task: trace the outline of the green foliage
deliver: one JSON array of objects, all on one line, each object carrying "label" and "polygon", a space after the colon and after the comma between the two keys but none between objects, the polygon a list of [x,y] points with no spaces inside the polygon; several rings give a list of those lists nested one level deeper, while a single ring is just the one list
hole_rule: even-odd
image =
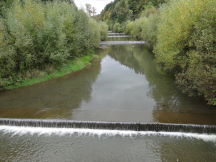
[{"label": "green foliage", "polygon": [[98,24],[95,20],[89,18],[82,10],[78,10],[74,5],[65,1],[47,1],[46,3],[36,0],[14,0],[14,1],[6,11],[5,9],[5,15],[0,20],[0,88],[16,82],[26,77],[28,73],[37,69],[42,70],[49,66],[58,66],[67,62],[68,59],[72,59],[81,55],[89,53],[93,49],[98,46],[100,39],[100,28]]},{"label": "green foliage", "polygon": [[21,87],[28,86],[38,83],[46,81],[54,78],[61,77],[63,76],[82,69],[88,65],[94,58],[97,58],[96,55],[87,55],[85,56],[84,56],[77,58],[73,60],[68,61],[67,64],[65,64],[57,69],[55,69],[50,73],[49,71],[45,72],[39,72],[40,74],[39,76],[31,78],[25,78],[22,82],[18,82],[12,85],[5,87],[7,89],[12,89]]},{"label": "green foliage", "polygon": [[115,7],[113,11],[113,18],[115,18],[116,22],[120,23],[120,24],[124,22],[130,18],[131,12],[128,8],[129,8],[128,3],[128,1],[126,0],[119,0],[121,1],[117,2]]},{"label": "green foliage", "polygon": [[158,26],[157,43],[155,49],[156,57],[159,62],[164,65],[165,69],[172,71],[176,74],[176,79],[177,83],[181,86],[182,90],[192,95],[196,94],[204,96],[207,101],[211,104],[215,104],[216,94],[216,49],[215,45],[216,39],[216,0],[180,0],[178,1],[173,1],[163,8],[161,12],[160,21]]},{"label": "green foliage", "polygon": [[113,2],[112,2],[106,6],[104,10],[102,11],[101,16],[101,20],[106,21],[109,26],[110,29],[116,32],[123,32],[124,30],[124,22],[131,18],[131,10],[129,10],[128,1],[126,0],[117,0]]},{"label": "green foliage", "polygon": [[[131,9],[132,13],[132,20],[136,19],[137,18],[141,15],[143,11],[147,11],[146,10],[150,5],[150,7],[155,6],[153,7],[157,8],[162,4],[166,2],[168,0],[138,0],[140,1],[134,0],[128,0],[129,8],[130,11]],[[148,11],[150,11],[149,9]]]},{"label": "green foliage", "polygon": [[104,22],[100,22],[100,36],[102,41],[106,40],[107,39],[108,31],[108,25]]},{"label": "green foliage", "polygon": [[6,9],[10,7],[14,0],[1,0],[0,3],[0,16],[3,16]]},{"label": "green foliage", "polygon": [[134,0],[115,0],[115,1],[108,4],[102,12],[101,15],[101,19],[104,21],[108,22],[109,26],[111,30],[119,29],[124,30],[125,22],[129,20],[133,20],[139,17],[142,13],[145,10],[151,6],[153,6],[157,8],[162,4],[168,0],[138,0],[140,1]]},{"label": "green foliage", "polygon": [[156,51],[158,60],[163,63],[163,60],[166,60],[165,65],[167,68],[172,69],[177,63],[177,59],[174,59],[177,54],[184,52],[184,47],[190,42],[188,42],[193,26],[198,20],[201,13],[201,6],[205,4],[203,0],[194,0],[198,2],[181,0],[179,1],[174,1],[165,7],[163,9],[161,13],[160,22],[158,28],[158,43],[156,47]]},{"label": "green foliage", "polygon": [[[6,9],[10,8],[14,1],[17,1],[15,0],[0,0],[0,16],[3,16],[6,11]],[[58,0],[60,1],[64,2],[62,1],[70,3],[75,6],[74,2],[70,0]],[[44,2],[50,2],[55,1],[57,0],[40,0]]]},{"label": "green foliage", "polygon": [[118,33],[124,32],[124,25],[117,22],[113,24],[112,29],[114,32],[120,32]]},{"label": "green foliage", "polygon": [[155,45],[156,41],[156,34],[158,18],[158,10],[153,7],[150,8],[145,10],[144,11],[142,15],[144,15],[134,21],[129,21],[126,26],[125,32],[128,34],[132,35],[132,36],[137,38],[137,39],[146,41],[150,46],[151,47],[153,47]]},{"label": "green foliage", "polygon": [[[198,95],[203,96],[209,102],[207,103],[216,105],[216,25],[216,1],[214,0],[156,0],[147,1],[143,0],[138,1],[134,0],[127,0],[128,4],[128,9],[129,16],[125,14],[127,18],[126,28],[124,27],[125,19],[124,22],[120,22],[117,18],[118,13],[114,14],[113,10],[121,0],[116,0],[107,6],[102,13],[102,17],[106,15],[105,19],[109,19],[109,24],[114,31],[122,32],[123,31],[139,39],[144,40],[154,49],[156,59],[164,68],[166,70],[175,74],[177,84],[180,86],[183,91],[190,95]],[[166,2],[168,3],[162,6],[160,5]]]}]

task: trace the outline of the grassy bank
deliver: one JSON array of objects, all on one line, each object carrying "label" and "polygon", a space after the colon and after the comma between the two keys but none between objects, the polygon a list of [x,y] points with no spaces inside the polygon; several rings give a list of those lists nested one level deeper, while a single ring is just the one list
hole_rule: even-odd
[{"label": "grassy bank", "polygon": [[100,57],[100,56],[92,54],[90,54],[79,58],[74,59],[76,60],[68,61],[67,63],[56,69],[51,71],[52,72],[48,71],[40,72],[42,73],[38,76],[31,78],[23,80],[21,80],[18,82],[12,85],[5,87],[5,89],[13,89],[31,85],[42,82],[47,81],[51,79],[61,77],[65,75],[70,74],[70,73],[78,71],[84,68],[89,65],[90,65],[92,60]]}]

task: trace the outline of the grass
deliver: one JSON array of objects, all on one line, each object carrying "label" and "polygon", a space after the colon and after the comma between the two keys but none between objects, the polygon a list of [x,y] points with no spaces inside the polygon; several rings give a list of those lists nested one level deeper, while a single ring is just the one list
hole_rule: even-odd
[{"label": "grass", "polygon": [[95,55],[91,54],[89,55],[84,56],[82,57],[74,59],[76,60],[68,61],[68,62],[57,69],[52,71],[51,73],[45,72],[42,76],[34,77],[29,79],[25,79],[18,82],[12,85],[5,87],[5,89],[13,89],[28,86],[30,86],[34,84],[39,83],[55,78],[61,77],[65,75],[70,74],[70,73],[78,71],[84,68],[88,65],[90,65],[92,60],[95,58],[99,58],[100,56]]}]

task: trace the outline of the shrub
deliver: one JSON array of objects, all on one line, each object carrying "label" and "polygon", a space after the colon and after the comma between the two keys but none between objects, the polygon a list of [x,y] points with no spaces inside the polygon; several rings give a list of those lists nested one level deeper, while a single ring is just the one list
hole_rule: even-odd
[{"label": "shrub", "polygon": [[119,32],[120,33],[124,32],[124,25],[117,22],[113,24],[112,29],[114,32]]},{"label": "shrub", "polygon": [[176,74],[176,81],[181,87],[183,91],[188,93],[192,95],[196,94],[204,96],[207,101],[211,104],[215,104],[216,96],[216,49],[215,45],[216,41],[216,1],[214,0],[181,0],[179,1],[174,1],[170,2],[167,6],[162,9],[161,14],[160,21],[158,27],[157,44],[155,50],[157,60],[164,65],[165,69],[172,71]]},{"label": "shrub", "polygon": [[108,32],[108,25],[104,22],[100,22],[100,32],[101,40],[106,40],[108,34],[107,30]]},{"label": "shrub", "polygon": [[146,41],[150,46],[151,47],[153,47],[155,45],[156,41],[156,34],[158,18],[158,12],[155,8],[151,8],[149,9],[144,11],[142,16],[134,21],[129,21],[126,26],[126,30],[125,28],[126,33],[132,35],[132,36],[137,38],[137,39]]},{"label": "shrub", "polygon": [[205,4],[205,0],[193,0],[189,1],[185,0],[181,0],[177,1],[178,0],[174,1],[173,1],[163,8],[161,14],[160,18],[160,22],[158,26],[158,37],[157,35],[158,42],[155,51],[157,55],[157,59],[165,65],[167,69],[173,69],[178,63],[178,59],[174,59],[177,55],[181,53],[185,53],[185,48],[186,50],[188,46],[191,33],[193,31],[193,27],[198,20],[199,22],[199,18],[201,14],[202,10],[201,10]]},{"label": "shrub", "polygon": [[25,74],[37,69],[39,70],[43,70],[48,66],[58,66],[64,63],[69,59],[86,54],[93,49],[98,46],[100,39],[100,31],[98,23],[94,20],[90,19],[82,10],[78,10],[73,4],[63,1],[62,2],[54,1],[43,2],[35,0],[15,0],[7,10],[1,19],[0,17],[0,86],[5,86],[20,80],[20,79],[25,78]]},{"label": "shrub", "polygon": [[0,3],[0,16],[3,16],[6,9],[10,7],[12,4],[14,0],[1,0]]}]

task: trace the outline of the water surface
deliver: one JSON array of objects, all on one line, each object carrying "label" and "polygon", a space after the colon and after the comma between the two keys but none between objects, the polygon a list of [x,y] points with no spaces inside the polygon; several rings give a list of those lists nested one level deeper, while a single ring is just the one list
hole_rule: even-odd
[{"label": "water surface", "polygon": [[183,138],[160,136],[139,136],[133,137],[111,136],[92,136],[66,135],[62,136],[54,135],[46,136],[48,135],[32,135],[28,134],[22,135],[13,135],[9,133],[4,133],[0,132],[0,161],[40,161],[55,162],[62,161],[67,162],[71,161],[78,162],[113,162],[111,161],[120,162],[161,162],[192,162],[190,161],[199,162],[212,162],[216,161],[216,143],[190,138]]},{"label": "water surface", "polygon": [[104,49],[98,52],[104,55],[103,59],[94,61],[92,65],[81,71],[59,78],[31,86],[8,91],[0,92],[0,117],[15,118],[55,118],[62,119],[116,121],[156,122],[181,123],[212,124],[216,124],[216,110],[212,107],[208,106],[199,98],[191,98],[181,93],[176,86],[172,77],[165,74],[156,63],[151,52],[144,45],[132,44],[126,45],[114,45],[108,46]]},{"label": "water surface", "polygon": [[[152,54],[145,45],[135,44],[116,45],[105,45],[103,50],[97,53],[105,56],[100,60],[95,60],[92,65],[78,72],[45,82],[31,86],[7,91],[0,92],[0,118],[37,118],[45,119],[49,118],[58,119],[88,120],[101,121],[155,122],[178,123],[216,124],[216,109],[206,105],[202,99],[198,98],[191,98],[181,93],[176,86],[172,77],[165,74],[156,63]],[[113,161],[118,162],[186,162],[202,162],[206,161],[211,162],[216,161],[216,140],[206,140],[212,137],[206,134],[204,138],[195,138],[197,135],[184,136],[168,135],[163,136],[155,134],[148,135],[124,136],[121,134],[110,135],[84,134],[68,134],[63,133],[59,130],[50,131],[46,128],[35,128],[19,127],[14,131],[10,131],[11,127],[5,130],[0,129],[0,161],[47,161],[53,162],[57,161],[102,162],[109,162]],[[114,41],[118,40],[123,41],[132,40],[132,38],[116,38],[110,37],[109,40]],[[71,131],[67,129],[66,132]]]}]

